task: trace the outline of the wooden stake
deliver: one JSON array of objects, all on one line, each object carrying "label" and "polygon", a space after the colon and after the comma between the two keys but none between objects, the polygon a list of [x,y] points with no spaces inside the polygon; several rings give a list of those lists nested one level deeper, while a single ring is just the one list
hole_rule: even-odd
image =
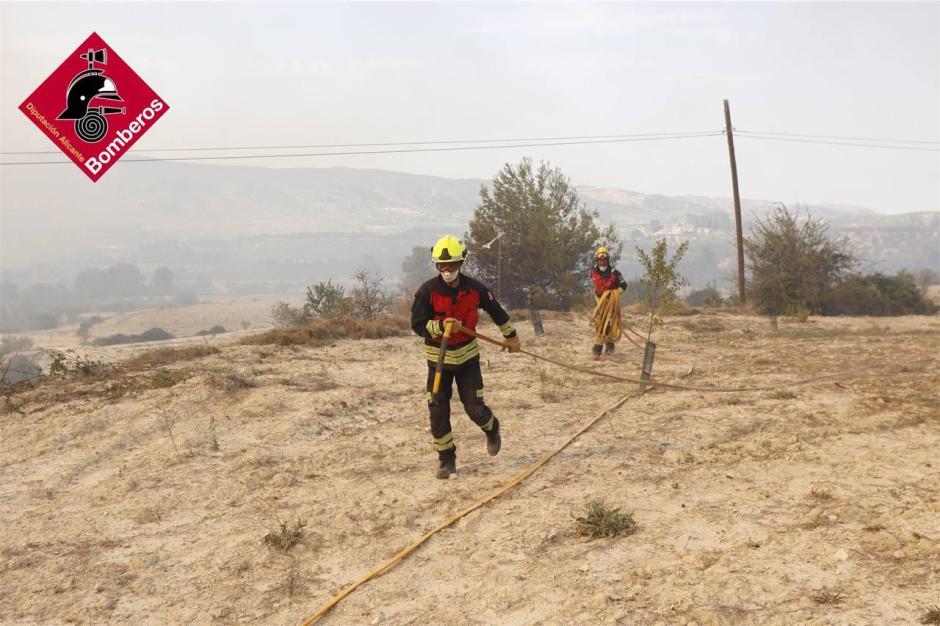
[{"label": "wooden stake", "polygon": [[[647,341],[644,355],[642,372],[640,377],[643,381],[648,381],[651,377],[652,369],[656,347],[656,343],[654,342]],[[646,382],[641,382],[639,385],[639,392],[641,396],[644,392],[645,394]]]}]

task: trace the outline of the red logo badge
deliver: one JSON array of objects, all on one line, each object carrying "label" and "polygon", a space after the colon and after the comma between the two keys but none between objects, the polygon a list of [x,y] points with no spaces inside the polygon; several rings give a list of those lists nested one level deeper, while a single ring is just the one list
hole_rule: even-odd
[{"label": "red logo badge", "polygon": [[170,108],[97,34],[93,34],[63,62],[19,107],[92,181],[97,181]]}]

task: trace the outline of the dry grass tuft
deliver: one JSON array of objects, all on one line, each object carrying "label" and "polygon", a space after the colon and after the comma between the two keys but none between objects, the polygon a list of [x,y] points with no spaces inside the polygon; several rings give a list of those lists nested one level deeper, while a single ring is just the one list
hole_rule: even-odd
[{"label": "dry grass tuft", "polygon": [[814,499],[818,501],[830,501],[834,499],[833,495],[830,491],[823,489],[817,489],[813,488],[807,495],[807,499],[808,498]]},{"label": "dry grass tuft", "polygon": [[773,391],[766,396],[770,399],[779,400],[791,400],[797,398],[797,394],[792,391],[784,389]]},{"label": "dry grass tuft", "polygon": [[256,381],[231,372],[215,373],[211,374],[208,380],[209,384],[214,388],[229,392],[235,392],[247,389],[256,388],[258,385]]},{"label": "dry grass tuft", "polygon": [[822,605],[832,605],[839,604],[845,600],[845,596],[840,592],[825,589],[811,596],[811,599],[816,603]]},{"label": "dry grass tuft", "polygon": [[279,521],[279,531],[269,532],[263,539],[264,543],[276,549],[283,551],[288,551],[303,539],[303,530],[307,522],[298,518],[292,528],[287,523]]},{"label": "dry grass tuft", "polygon": [[721,332],[727,329],[725,325],[718,319],[711,317],[704,317],[699,319],[687,320],[682,320],[678,322],[679,326],[691,332],[696,333]]},{"label": "dry grass tuft", "polygon": [[154,389],[168,388],[173,386],[184,380],[189,376],[188,372],[176,370],[159,369],[151,375],[149,382],[149,386]]},{"label": "dry grass tuft", "polygon": [[594,501],[589,504],[587,512],[584,516],[576,518],[579,534],[594,537],[612,537],[622,535],[626,536],[636,533],[637,525],[631,513],[621,513],[619,508],[610,508],[600,501]]},{"label": "dry grass tuft", "polygon": [[407,335],[411,331],[409,318],[403,316],[384,316],[373,319],[333,318],[318,319],[307,325],[291,328],[280,328],[244,338],[241,343],[247,345],[305,345],[318,346],[328,344],[340,339],[375,339]]},{"label": "dry grass tuft", "polygon": [[165,366],[182,361],[187,361],[202,357],[219,354],[220,350],[215,347],[207,345],[195,345],[186,347],[174,348],[159,348],[142,353],[131,358],[125,364],[128,368],[137,369],[145,369]]},{"label": "dry grass tuft", "polygon": [[922,616],[920,620],[920,624],[931,625],[940,625],[940,606],[934,606],[928,608]]}]

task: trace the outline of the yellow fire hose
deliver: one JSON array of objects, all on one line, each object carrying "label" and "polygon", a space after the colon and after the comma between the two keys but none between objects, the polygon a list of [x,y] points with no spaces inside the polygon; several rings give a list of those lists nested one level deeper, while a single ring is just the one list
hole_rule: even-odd
[{"label": "yellow fire hose", "polygon": [[[751,391],[766,391],[789,387],[805,385],[825,380],[853,375],[863,371],[874,369],[885,366],[868,365],[832,374],[808,378],[779,384],[730,388],[722,387],[705,387],[668,383],[652,378],[647,381],[637,378],[619,376],[594,369],[574,365],[520,349],[519,352],[540,360],[571,370],[628,383],[655,385],[662,388],[690,391],[706,392],[729,393]],[[489,343],[508,348],[504,342],[494,339],[472,330],[462,327],[461,332],[478,338]]]},{"label": "yellow fire hose", "polygon": [[[595,331],[594,340],[595,345],[611,342],[618,342],[622,337],[639,350],[644,351],[647,338],[632,327],[622,321],[620,296],[618,290],[610,290],[604,292],[598,300],[593,311],[591,319]],[[660,361],[686,363],[690,368],[694,367],[685,359],[667,354],[658,349],[656,359]],[[630,334],[638,338],[642,343],[633,338]]]},{"label": "yellow fire hose", "polygon": [[462,518],[510,490],[532,474],[607,414],[623,405],[627,400],[636,395],[636,391],[626,395],[594,417],[587,421],[581,428],[535,462],[526,467],[507,482],[488,495],[448,518],[424,534],[415,541],[345,588],[304,621],[302,626],[309,626],[315,623],[343,599],[362,585],[386,572],[426,542],[433,536]]},{"label": "yellow fire hose", "polygon": [[595,345],[619,341],[622,335],[621,322],[621,307],[619,291],[615,289],[603,292],[596,304],[592,315],[595,331],[594,341]]}]

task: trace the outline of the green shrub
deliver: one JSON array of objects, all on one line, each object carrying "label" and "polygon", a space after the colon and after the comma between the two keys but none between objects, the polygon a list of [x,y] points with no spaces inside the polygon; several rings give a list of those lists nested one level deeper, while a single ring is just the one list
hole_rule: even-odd
[{"label": "green shrub", "polygon": [[801,219],[798,212],[792,213],[782,204],[767,217],[757,219],[744,243],[750,271],[749,293],[748,297],[757,312],[774,316],[791,314],[800,310],[819,311],[822,299],[843,279],[856,263],[845,238],[838,239],[830,236],[827,223],[812,217]]},{"label": "green shrub", "polygon": [[318,318],[342,316],[348,312],[349,305],[346,300],[344,288],[334,285],[330,281],[316,283],[318,284],[306,287],[306,303],[305,308],[313,318]]},{"label": "green shrub", "polygon": [[213,336],[217,334],[222,334],[228,332],[222,325],[215,325],[209,329],[205,330],[198,331],[194,336]]},{"label": "green shrub", "polygon": [[302,540],[303,536],[303,530],[306,525],[306,520],[297,519],[291,529],[286,522],[279,522],[279,530],[267,533],[263,539],[264,543],[273,548],[283,551],[287,551]]},{"label": "green shrub", "polygon": [[173,339],[174,336],[161,328],[156,327],[150,329],[139,335],[135,335],[135,342],[161,341],[166,340]]},{"label": "green shrub", "polygon": [[822,315],[860,315],[883,316],[915,314],[932,314],[938,311],[940,307],[926,299],[910,273],[902,271],[893,276],[878,273],[867,275],[853,275],[831,290],[824,298],[821,308]]},{"label": "green shrub", "polygon": [[106,346],[128,344],[133,342],[132,336],[126,334],[121,333],[97,338],[92,341],[92,345],[99,347]]},{"label": "green shrub", "polygon": [[115,371],[114,367],[106,363],[83,356],[71,349],[64,351],[51,351],[52,357],[49,368],[49,375],[53,377],[62,377],[72,375],[84,378],[93,378],[98,379],[110,377]]},{"label": "green shrub", "polygon": [[692,307],[705,307],[718,308],[724,306],[724,301],[720,293],[714,285],[709,285],[702,289],[694,290],[685,298],[685,303]]},{"label": "green shrub", "polygon": [[175,338],[174,336],[161,328],[156,327],[148,330],[138,335],[134,334],[129,335],[121,333],[94,339],[91,344],[98,347],[155,341],[161,341]]},{"label": "green shrub", "polygon": [[159,369],[150,376],[150,387],[156,389],[171,387],[184,380],[189,376],[185,371],[176,370]]},{"label": "green shrub", "polygon": [[301,326],[309,322],[312,317],[308,307],[292,307],[288,302],[280,301],[271,307],[271,317],[274,324],[280,328],[288,328]]},{"label": "green shrub", "polygon": [[594,537],[612,537],[620,535],[633,535],[636,531],[637,525],[631,513],[621,513],[619,508],[610,509],[603,502],[595,501],[590,503],[587,511],[584,516],[576,518],[579,534]]}]

